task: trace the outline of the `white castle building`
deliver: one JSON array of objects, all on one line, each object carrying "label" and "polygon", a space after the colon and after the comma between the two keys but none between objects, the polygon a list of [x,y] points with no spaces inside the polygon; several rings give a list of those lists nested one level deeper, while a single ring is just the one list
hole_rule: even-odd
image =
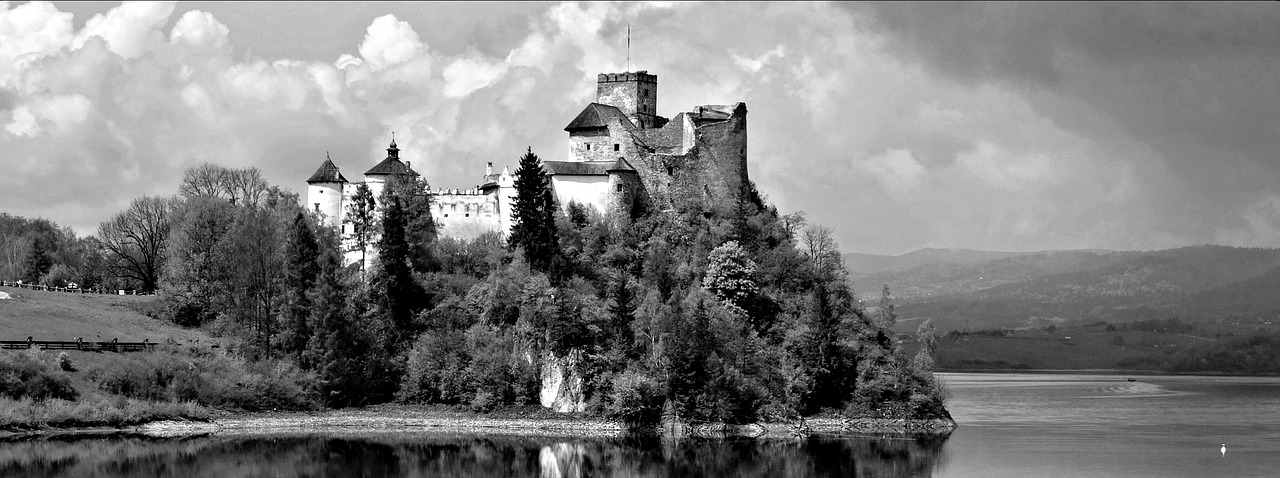
[{"label": "white castle building", "polygon": [[[597,75],[597,101],[589,104],[564,129],[571,139],[566,160],[542,160],[558,205],[565,209],[572,201],[612,217],[629,217],[636,208],[705,207],[744,199],[748,189],[746,117],[746,104],[698,106],[669,120],[657,115],[657,77],[644,71]],[[491,231],[507,234],[512,226],[511,212],[515,194],[513,174],[506,168],[495,175],[489,162],[480,185],[470,189],[436,189],[431,191],[433,219],[441,236],[469,239]],[[309,179],[305,206],[321,215],[328,225],[340,231],[348,264],[358,261],[361,255],[355,248],[352,225],[346,216],[349,200],[361,183],[349,182],[328,157]],[[377,199],[391,177],[402,175],[418,176],[408,161],[402,160],[393,138],[385,158],[364,173],[364,182]]]}]

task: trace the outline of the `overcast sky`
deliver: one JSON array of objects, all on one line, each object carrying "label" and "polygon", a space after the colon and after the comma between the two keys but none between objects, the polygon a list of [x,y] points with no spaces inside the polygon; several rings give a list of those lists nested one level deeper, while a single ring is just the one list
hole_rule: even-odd
[{"label": "overcast sky", "polygon": [[627,71],[626,28],[631,27],[630,68],[659,75],[658,113],[670,117],[699,105],[744,102],[749,106],[749,175],[783,213],[805,211],[810,221],[831,227],[843,251],[898,254],[925,247],[1023,251],[1078,248],[1157,249],[1202,243],[1280,247],[1280,4],[860,4],[750,3],[659,4],[157,3],[0,3],[0,212],[48,218],[86,235],[140,195],[171,195],[184,169],[206,161],[232,167],[257,166],[270,182],[305,194],[305,180],[328,154],[353,179],[382,158],[393,130],[404,157],[436,187],[474,187],[487,161],[513,167],[527,145],[546,160],[566,159],[568,142],[563,127],[594,97],[596,73]]}]

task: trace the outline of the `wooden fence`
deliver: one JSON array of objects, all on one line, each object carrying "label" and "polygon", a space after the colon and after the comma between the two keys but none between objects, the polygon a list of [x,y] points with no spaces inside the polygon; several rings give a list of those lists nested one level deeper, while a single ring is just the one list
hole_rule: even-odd
[{"label": "wooden fence", "polygon": [[0,341],[0,349],[25,349],[56,350],[108,351],[117,352],[149,351],[154,350],[156,344],[145,340],[141,342],[119,342],[117,338],[110,341],[85,341],[78,339],[74,341],[46,341],[29,339],[18,341]]},{"label": "wooden fence", "polygon": [[155,295],[155,292],[143,292],[131,289],[107,289],[97,288],[89,289],[49,286],[38,284],[33,284],[11,281],[0,281],[0,286],[37,290],[87,294],[135,295]]}]

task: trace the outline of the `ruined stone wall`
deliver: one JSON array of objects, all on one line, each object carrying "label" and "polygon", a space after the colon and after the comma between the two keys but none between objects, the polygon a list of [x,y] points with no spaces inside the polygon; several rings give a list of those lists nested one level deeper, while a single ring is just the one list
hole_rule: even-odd
[{"label": "ruined stone wall", "polygon": [[652,151],[640,154],[632,163],[652,200],[652,205],[659,208],[673,207],[680,208],[696,205],[703,207],[734,203],[743,196],[748,179],[746,166],[747,156],[746,107],[740,103],[732,106],[718,107],[704,115],[682,114],[661,130],[643,131],[645,138],[655,144]]},{"label": "ruined stone wall", "polygon": [[497,194],[485,194],[478,190],[438,190],[432,192],[432,215],[439,235],[461,239],[472,239],[486,232],[495,231],[502,231],[502,218]]},{"label": "ruined stone wall", "polygon": [[717,203],[736,202],[745,194],[748,179],[747,168],[747,112],[745,104],[740,103],[722,109],[732,113],[727,120],[711,122],[698,125],[695,129],[695,146],[698,158],[697,164],[690,165],[697,169],[698,180],[705,184],[704,193],[708,196],[704,199]]}]

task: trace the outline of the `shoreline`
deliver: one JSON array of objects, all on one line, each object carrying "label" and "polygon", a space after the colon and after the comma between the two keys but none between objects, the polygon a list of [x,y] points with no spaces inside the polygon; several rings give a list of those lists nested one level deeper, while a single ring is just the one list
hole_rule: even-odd
[{"label": "shoreline", "polygon": [[[0,440],[27,437],[126,434],[134,434],[155,437],[290,435],[311,434],[353,435],[406,434],[467,434],[513,436],[602,438],[618,438],[630,433],[617,421],[576,416],[559,417],[538,413],[531,417],[515,417],[397,406],[384,406],[371,409],[344,409],[313,412],[232,413],[206,421],[165,420],[124,427],[49,428],[36,430],[0,431]],[[956,426],[955,421],[944,419],[916,420],[863,418],[810,418],[790,423],[760,423],[740,425],[708,424],[693,426],[666,424],[654,430],[658,435],[708,437],[792,438],[820,434],[827,435],[886,434],[906,437],[949,434]]]}]

